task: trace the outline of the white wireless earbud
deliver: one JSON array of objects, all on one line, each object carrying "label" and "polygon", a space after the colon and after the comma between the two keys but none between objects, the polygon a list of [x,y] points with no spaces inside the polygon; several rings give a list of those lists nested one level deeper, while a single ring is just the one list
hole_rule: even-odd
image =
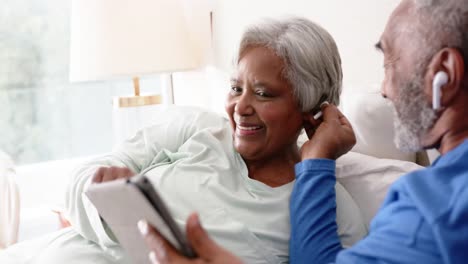
[{"label": "white wireless earbud", "polygon": [[441,108],[441,89],[448,81],[448,76],[446,72],[440,71],[436,73],[436,74],[433,81],[433,108],[435,110],[437,110]]}]

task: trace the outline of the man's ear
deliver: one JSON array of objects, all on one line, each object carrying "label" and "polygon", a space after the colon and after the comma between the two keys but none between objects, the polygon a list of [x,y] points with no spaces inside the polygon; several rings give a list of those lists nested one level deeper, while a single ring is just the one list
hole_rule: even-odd
[{"label": "man's ear", "polygon": [[429,95],[432,98],[437,95],[433,89],[436,75],[440,72],[445,72],[447,75],[447,81],[441,88],[440,94],[441,98],[440,99],[441,107],[448,107],[459,94],[462,89],[465,69],[463,57],[459,50],[452,48],[445,48],[441,50],[434,56],[429,64],[426,78],[425,93]]}]

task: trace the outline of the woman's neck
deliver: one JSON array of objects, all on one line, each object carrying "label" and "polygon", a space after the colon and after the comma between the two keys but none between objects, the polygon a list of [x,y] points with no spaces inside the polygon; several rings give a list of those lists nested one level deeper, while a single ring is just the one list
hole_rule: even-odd
[{"label": "woman's neck", "polygon": [[261,182],[271,187],[276,187],[281,186],[290,182],[294,180],[295,176],[294,167],[296,163],[300,162],[300,156],[299,151],[296,145],[293,145],[288,151],[284,151],[282,155],[275,155],[265,159],[254,161],[256,160],[245,160],[250,178]]}]

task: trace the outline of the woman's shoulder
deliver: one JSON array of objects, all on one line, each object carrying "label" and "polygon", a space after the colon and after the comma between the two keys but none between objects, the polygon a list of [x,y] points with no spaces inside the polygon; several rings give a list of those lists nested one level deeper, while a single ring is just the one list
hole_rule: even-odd
[{"label": "woman's shoulder", "polygon": [[227,118],[220,114],[203,108],[184,106],[164,106],[153,113],[144,117],[148,119],[144,122],[148,124],[136,134],[135,140],[142,140],[148,144],[152,144],[152,142],[174,142],[178,146],[193,136],[204,130],[211,130],[216,131],[220,129],[227,129],[229,122]]},{"label": "woman's shoulder", "polygon": [[[180,109],[176,110],[181,112],[185,120],[189,120],[192,125],[197,128],[202,129],[210,127],[220,127],[225,125],[229,121],[225,115],[206,109],[195,107],[179,107]],[[191,114],[187,114],[188,111]]]},{"label": "woman's shoulder", "polygon": [[227,122],[227,119],[221,114],[204,108],[189,106],[179,106],[172,105],[168,106],[161,106],[161,108],[147,116],[145,116],[147,125],[145,128],[150,130],[154,129],[158,129],[158,127],[166,125],[176,128],[192,127],[196,129],[201,129],[207,127],[218,126]]}]

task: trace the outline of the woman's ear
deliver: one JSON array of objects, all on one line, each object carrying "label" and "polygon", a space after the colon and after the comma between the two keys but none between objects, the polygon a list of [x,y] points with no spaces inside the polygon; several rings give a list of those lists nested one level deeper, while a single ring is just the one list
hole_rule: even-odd
[{"label": "woman's ear", "polygon": [[310,139],[315,132],[315,131],[322,121],[321,119],[315,119],[314,117],[314,113],[310,112],[303,112],[302,116],[303,118],[303,126],[309,138]]}]

